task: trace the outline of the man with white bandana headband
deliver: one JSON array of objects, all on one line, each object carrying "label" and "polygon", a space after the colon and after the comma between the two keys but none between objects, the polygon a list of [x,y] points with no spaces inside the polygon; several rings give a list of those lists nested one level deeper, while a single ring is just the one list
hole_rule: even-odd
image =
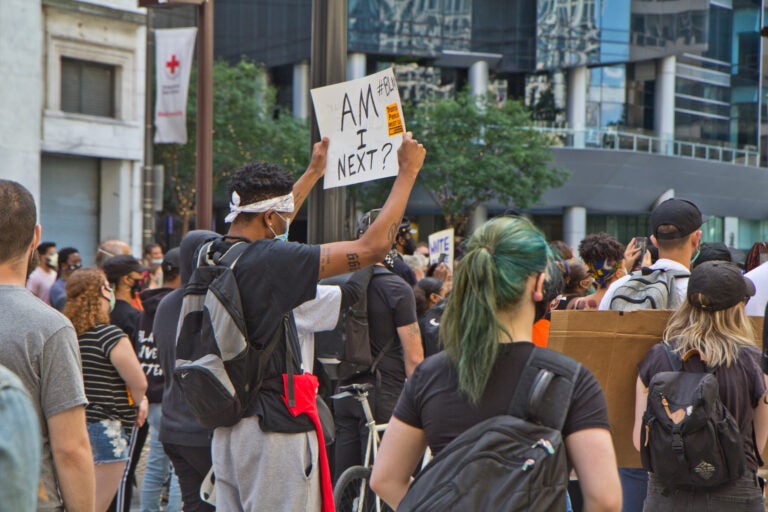
[{"label": "man with white bandana headband", "polygon": [[[212,249],[217,252],[240,240],[250,242],[234,268],[246,318],[248,341],[256,347],[263,347],[281,324],[283,317],[297,306],[315,297],[319,279],[358,270],[382,260],[392,246],[410,194],[427,151],[407,133],[398,152],[399,173],[379,216],[362,237],[356,240],[317,245],[309,245],[287,242],[290,224],[312,188],[324,174],[329,140],[325,138],[314,146],[309,167],[295,184],[285,171],[276,166],[260,162],[248,164],[235,172],[227,185],[231,212],[226,220],[232,223],[229,232]],[[251,408],[240,422],[229,428],[219,428],[214,431],[212,450],[214,472],[216,477],[216,508],[228,512],[262,510],[329,512],[333,507],[327,470],[310,411],[303,414],[288,408],[283,377],[286,371],[287,343],[279,343],[268,363],[264,382]],[[315,378],[309,374],[294,376],[296,397],[302,395]],[[298,369],[300,363],[297,349],[289,361]]]}]

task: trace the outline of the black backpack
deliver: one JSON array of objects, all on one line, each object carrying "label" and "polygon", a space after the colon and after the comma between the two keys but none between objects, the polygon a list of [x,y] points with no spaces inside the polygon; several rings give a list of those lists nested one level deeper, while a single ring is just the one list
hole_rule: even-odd
[{"label": "black backpack", "polygon": [[581,365],[563,354],[534,347],[506,414],[490,418],[471,427],[448,444],[416,477],[398,508],[398,512],[478,511],[565,511],[567,485],[569,480],[567,454],[561,432],[569,409],[575,381]]},{"label": "black backpack", "polygon": [[[374,358],[371,351],[368,315],[367,289],[373,277],[383,275],[393,275],[382,266],[373,265],[365,269],[367,279],[361,282],[364,288],[359,300],[340,312],[339,320],[333,331],[315,333],[318,356],[326,356],[330,355],[340,360],[337,370],[338,378],[344,380],[352,378],[356,376],[374,373],[383,357],[392,347],[392,343],[387,344]],[[346,274],[323,280],[319,284],[337,285],[346,281],[351,274]]]},{"label": "black backpack", "polygon": [[680,298],[677,292],[675,283],[675,279],[690,277],[688,272],[660,269],[653,269],[645,267],[639,271],[633,272],[628,280],[616,289],[610,301],[609,310],[630,311],[645,309],[677,309],[680,304]]},{"label": "black backpack", "polygon": [[243,240],[232,245],[217,238],[203,245],[199,251],[197,265],[189,281],[185,287],[176,335],[176,353],[174,381],[181,390],[193,414],[199,423],[209,429],[232,426],[242,418],[261,387],[268,362],[278,344],[289,338],[291,327],[295,333],[292,317],[286,316],[264,348],[257,348],[248,343],[245,319],[239,289],[233,270],[239,258],[248,246]]},{"label": "black backpack", "polygon": [[643,467],[661,478],[670,488],[703,489],[715,487],[739,478],[745,470],[744,438],[736,421],[720,399],[718,382],[714,374],[715,369],[708,368],[705,372],[684,371],[682,359],[668,344],[664,343],[665,351],[674,371],[656,373],[652,378],[648,386],[647,409],[643,416],[641,434],[641,458]]}]

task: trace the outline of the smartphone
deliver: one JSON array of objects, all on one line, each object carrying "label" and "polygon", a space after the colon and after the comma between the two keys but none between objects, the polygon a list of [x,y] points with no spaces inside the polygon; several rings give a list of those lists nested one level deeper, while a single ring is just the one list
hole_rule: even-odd
[{"label": "smartphone", "polygon": [[445,262],[447,258],[447,254],[445,253],[441,253],[438,258],[437,263],[438,265],[443,263]]},{"label": "smartphone", "polygon": [[647,249],[648,241],[648,237],[635,237],[635,247],[639,248],[640,250],[638,257],[640,260],[644,256]]}]

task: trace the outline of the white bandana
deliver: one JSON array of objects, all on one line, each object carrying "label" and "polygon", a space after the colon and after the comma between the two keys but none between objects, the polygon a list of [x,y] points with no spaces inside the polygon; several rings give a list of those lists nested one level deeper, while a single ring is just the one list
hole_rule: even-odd
[{"label": "white bandana", "polygon": [[225,223],[230,223],[241,213],[262,213],[271,209],[281,213],[292,213],[294,209],[294,198],[292,193],[282,196],[271,198],[247,205],[240,206],[240,197],[237,192],[232,192],[232,200],[230,204],[230,213],[225,219]]}]

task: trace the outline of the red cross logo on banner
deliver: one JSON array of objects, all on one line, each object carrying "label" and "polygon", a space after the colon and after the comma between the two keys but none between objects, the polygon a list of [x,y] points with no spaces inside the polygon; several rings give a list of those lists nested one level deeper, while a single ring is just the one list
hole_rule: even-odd
[{"label": "red cross logo on banner", "polygon": [[177,59],[175,54],[173,54],[170,60],[165,63],[166,68],[170,69],[170,73],[173,77],[176,73],[176,69],[180,66],[180,62]]}]

